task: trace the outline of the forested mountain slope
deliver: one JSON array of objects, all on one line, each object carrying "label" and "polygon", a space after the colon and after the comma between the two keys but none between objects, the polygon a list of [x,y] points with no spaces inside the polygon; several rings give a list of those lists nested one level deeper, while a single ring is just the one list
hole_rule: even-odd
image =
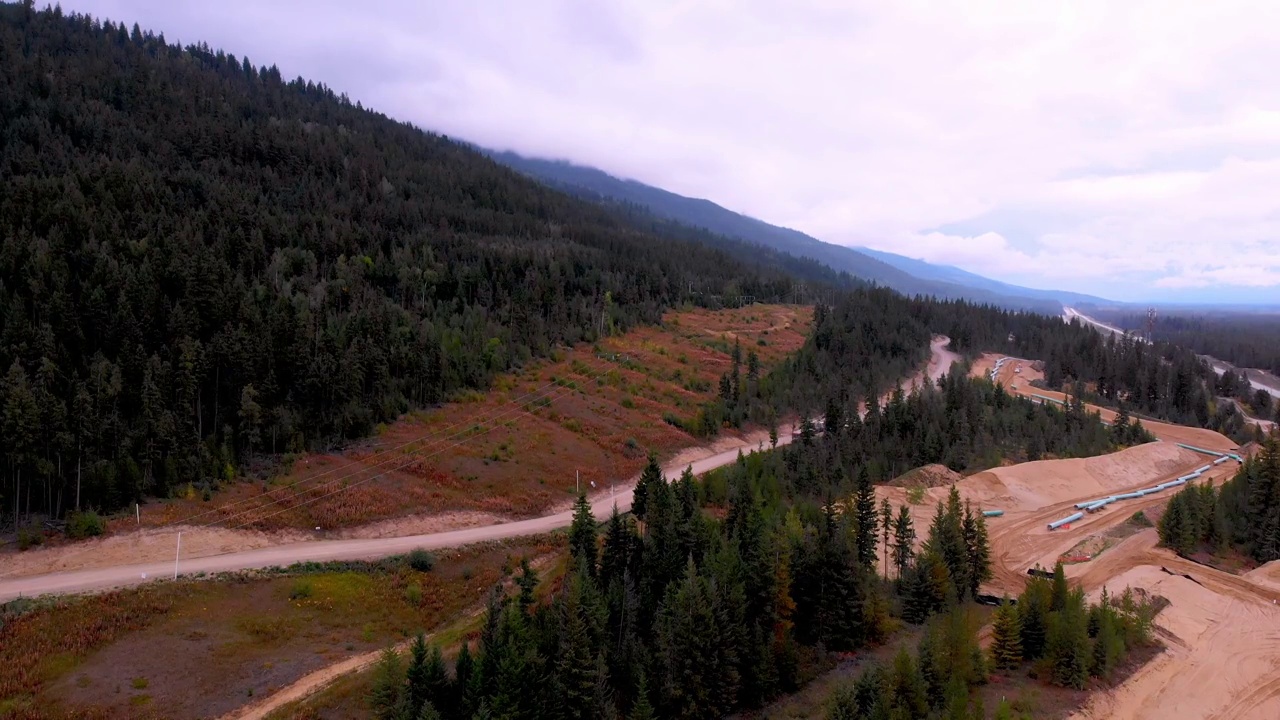
[{"label": "forested mountain slope", "polygon": [[499,165],[466,147],[370,111],[309,80],[285,81],[277,70],[203,46],[181,48],[142,30],[23,5],[0,4],[0,352],[4,501],[16,514],[89,505],[104,507],[230,476],[235,462],[257,451],[291,451],[361,435],[408,408],[436,402],[455,388],[484,385],[493,374],[560,344],[590,339],[601,331],[654,321],[673,302],[794,297],[792,276],[841,286],[854,281],[817,264],[646,216],[626,217],[556,192]]},{"label": "forested mountain slope", "polygon": [[833,268],[896,290],[905,294],[967,299],[971,301],[1057,314],[1061,311],[1061,301],[1050,293],[1025,289],[972,276],[982,282],[964,282],[958,278],[969,274],[956,270],[957,278],[948,279],[917,274],[865,251],[824,242],[799,231],[777,226],[734,212],[705,199],[690,198],[634,181],[616,178],[600,170],[559,161],[530,158],[511,152],[486,151],[496,160],[530,176],[570,193],[620,207],[636,207],[685,224],[819,261]]}]

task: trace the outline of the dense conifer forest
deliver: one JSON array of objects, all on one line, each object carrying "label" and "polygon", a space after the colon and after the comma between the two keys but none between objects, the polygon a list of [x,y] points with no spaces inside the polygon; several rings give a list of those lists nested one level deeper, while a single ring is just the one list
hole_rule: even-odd
[{"label": "dense conifer forest", "polygon": [[1234,476],[1219,488],[1196,483],[1189,484],[1171,499],[1158,525],[1161,543],[1183,554],[1204,550],[1212,554],[1232,549],[1241,552],[1259,564],[1280,559],[1280,442],[1270,440],[1259,455],[1246,461]]},{"label": "dense conifer forest", "polygon": [[[1239,418],[1227,404],[1213,411],[1202,365],[1186,350],[1119,343],[1054,318],[872,289],[818,264],[630,211],[624,215],[548,190],[461,145],[362,108],[311,80],[285,80],[276,69],[200,45],[181,48],[141,29],[24,5],[0,5],[0,163],[6,182],[0,205],[0,440],[3,500],[17,524],[25,514],[61,516],[78,506],[112,510],[137,499],[226,482],[254,454],[290,452],[342,443],[413,407],[427,406],[562,345],[657,321],[671,305],[805,299],[799,279],[823,295],[812,337],[795,358],[765,378],[743,357],[721,384],[721,397],[694,419],[670,419],[704,436],[743,422],[775,423],[783,413],[834,410],[843,417],[923,364],[932,333],[947,333],[962,354],[995,349],[1045,361],[1049,384],[1088,383],[1098,399],[1161,418],[1232,431]],[[877,475],[927,457],[963,467],[977,460],[973,448],[939,454],[938,425],[915,414],[984,406],[944,432],[953,440],[977,424],[998,430],[1024,409],[955,382],[948,400],[924,398],[894,414],[895,440],[924,446],[878,460]],[[1027,457],[1056,451],[1038,442],[1026,446]],[[1065,442],[1086,449],[1090,441],[1078,435]]]},{"label": "dense conifer forest", "polygon": [[[990,648],[984,652],[978,644],[979,621],[962,606],[932,620],[914,654],[903,647],[890,664],[874,665],[835,692],[828,705],[827,720],[894,720],[898,718],[985,718],[989,715],[976,688],[989,682],[994,675],[1008,677],[1033,671],[1036,677],[1062,687],[1084,689],[1091,678],[1110,679],[1132,650],[1153,642],[1154,603],[1128,589],[1118,596],[1104,591],[1097,602],[1088,603],[1082,590],[1070,587],[1059,564],[1052,578],[1031,577],[1014,605],[1007,598],[994,615]],[[1006,700],[993,709],[994,720],[1031,719],[1031,715]]]},{"label": "dense conifer forest", "polygon": [[[1235,313],[1204,315],[1163,315],[1159,317],[1153,332],[1154,340],[1173,343],[1231,363],[1239,367],[1258,368],[1280,375],[1280,319],[1273,314],[1255,314]],[[1146,316],[1121,311],[1096,311],[1099,316],[1121,328],[1135,331],[1145,328]]]},{"label": "dense conifer forest", "polygon": [[163,496],[175,485],[207,486],[235,474],[235,466],[252,453],[298,450],[361,436],[410,407],[438,402],[456,388],[484,386],[495,373],[562,345],[654,321],[673,303],[716,303],[796,297],[793,276],[838,287],[854,281],[816,264],[649,218],[625,218],[544,188],[454,142],[368,111],[312,81],[283,79],[277,69],[200,45],[181,48],[138,28],[22,5],[0,4],[0,270],[0,370],[2,380],[4,499],[15,511],[60,513],[78,506],[111,509],[146,494]]},{"label": "dense conifer forest", "polygon": [[1249,437],[1242,417],[1232,404],[1215,402],[1219,380],[1212,370],[1187,349],[1167,344],[1146,345],[1137,341],[1107,337],[1077,322],[1065,323],[1058,318],[954,301],[907,297],[875,287],[840,293],[833,304],[817,306],[812,335],[798,353],[759,383],[743,384],[728,378],[728,390],[702,413],[735,425],[748,421],[764,423],[789,408],[821,413],[832,403],[845,411],[877,395],[897,380],[922,367],[932,333],[949,336],[952,349],[971,358],[987,350],[1044,362],[1045,385],[1091,402],[1186,425],[1210,428],[1241,440]]},{"label": "dense conifer forest", "polygon": [[[515,578],[518,595],[492,594],[479,644],[465,646],[451,674],[435,650],[420,642],[406,661],[389,651],[379,665],[371,701],[379,718],[430,717],[715,718],[760,706],[811,678],[827,651],[851,651],[882,644],[903,624],[931,624],[921,651],[917,718],[955,702],[954,679],[963,680],[963,706],[968,707],[968,685],[986,680],[987,662],[977,648],[975,630],[962,607],[992,575],[985,519],[952,488],[918,543],[908,508],[876,503],[873,485],[894,461],[902,465],[949,458],[962,468],[980,468],[1004,454],[1025,457],[1045,426],[1063,439],[1059,453],[1101,452],[1113,447],[1113,433],[1079,410],[1064,412],[1010,397],[984,381],[955,376],[936,389],[894,399],[883,413],[826,419],[824,432],[807,423],[797,443],[744,456],[698,481],[688,470],[670,483],[652,459],[637,486],[632,516],[613,515],[600,533],[585,498],[579,498],[569,536],[572,570],[546,604],[535,602],[536,573],[526,565]],[[1114,663],[1120,611],[1087,610],[1078,592],[1061,604],[1028,605],[1050,637],[1025,655],[1058,665],[1058,654],[1085,659],[1084,676],[1065,671],[1053,681],[1078,687],[1090,671],[1104,675]],[[886,450],[937,418],[948,402],[958,424],[975,423],[972,435],[939,431],[920,459]],[[1078,643],[1090,613],[1105,615],[1101,628]],[[1095,644],[1104,646],[1100,661],[1088,660]],[[921,423],[907,417],[909,407],[920,411]]]}]

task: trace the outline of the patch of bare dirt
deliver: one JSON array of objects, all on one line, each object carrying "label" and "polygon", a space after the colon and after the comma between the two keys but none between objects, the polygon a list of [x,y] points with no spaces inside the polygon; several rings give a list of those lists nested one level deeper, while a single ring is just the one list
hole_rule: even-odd
[{"label": "patch of bare dirt", "polygon": [[884,484],[891,487],[914,488],[927,488],[948,487],[959,482],[963,479],[962,475],[941,464],[930,464],[908,471]]}]

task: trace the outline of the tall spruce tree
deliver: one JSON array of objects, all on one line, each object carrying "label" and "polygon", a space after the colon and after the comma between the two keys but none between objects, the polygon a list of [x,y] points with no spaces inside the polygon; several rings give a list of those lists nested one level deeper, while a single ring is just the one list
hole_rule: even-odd
[{"label": "tall spruce tree", "polygon": [[909,509],[906,505],[900,505],[894,525],[893,558],[899,580],[904,577],[908,568],[912,565],[915,554],[914,545],[916,538],[913,522]]},{"label": "tall spruce tree", "polygon": [[585,494],[580,494],[575,502],[572,521],[569,532],[569,544],[570,554],[576,563],[584,567],[590,575],[594,576],[597,569],[597,523],[589,503],[586,498]]},{"label": "tall spruce tree", "polygon": [[993,666],[1004,671],[1010,671],[1018,667],[1022,659],[1022,651],[1021,626],[1016,608],[1009,602],[1009,598],[1005,596],[995,614],[993,620],[991,653]]},{"label": "tall spruce tree", "polygon": [[991,556],[985,519],[980,512],[974,512],[970,504],[966,501],[962,530],[967,553],[969,590],[971,596],[977,596],[980,584],[992,579]]},{"label": "tall spruce tree", "polygon": [[888,498],[883,498],[881,502],[879,520],[882,532],[882,542],[884,558],[884,575],[886,580],[890,579],[889,559],[889,555],[891,547],[891,540],[894,528],[894,515],[892,506]]},{"label": "tall spruce tree", "polygon": [[857,559],[870,572],[874,572],[877,531],[877,514],[874,490],[867,467],[863,465],[859,469],[857,476],[857,489],[855,503],[857,530]]}]

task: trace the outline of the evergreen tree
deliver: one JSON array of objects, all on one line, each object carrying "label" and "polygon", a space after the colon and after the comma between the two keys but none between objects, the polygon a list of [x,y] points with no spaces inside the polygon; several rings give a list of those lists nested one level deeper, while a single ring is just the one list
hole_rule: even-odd
[{"label": "evergreen tree", "polygon": [[1083,593],[1078,590],[1071,593],[1064,607],[1050,614],[1046,639],[1045,657],[1050,663],[1052,680],[1056,684],[1077,689],[1083,689],[1088,679],[1091,653],[1091,648],[1087,631],[1087,617],[1085,612]]},{"label": "evergreen tree", "polygon": [[615,505],[607,525],[600,564],[600,584],[605,588],[615,581],[622,579],[635,552],[635,537],[631,520],[621,515]]},{"label": "evergreen tree", "polygon": [[470,718],[476,711],[475,695],[473,691],[474,671],[475,666],[469,643],[463,642],[455,662],[454,679],[449,692],[448,714],[453,717],[464,718]]},{"label": "evergreen tree", "polygon": [[860,563],[870,572],[874,572],[877,529],[877,514],[874,491],[867,468],[864,464],[858,471],[855,503],[857,536],[857,556]]},{"label": "evergreen tree", "polygon": [[430,698],[428,687],[427,668],[430,654],[423,634],[419,633],[414,639],[410,651],[410,660],[406,674],[407,688],[406,700],[407,704],[407,713],[409,717],[416,717],[423,704]]},{"label": "evergreen tree", "polygon": [[1065,570],[1062,562],[1057,562],[1055,566],[1051,582],[1051,595],[1050,610],[1055,612],[1064,609],[1070,599],[1070,589],[1065,576]]},{"label": "evergreen tree", "polygon": [[1039,577],[1033,577],[1028,582],[1016,605],[1021,631],[1022,654],[1024,659],[1035,660],[1043,656],[1045,647],[1049,616],[1051,609],[1053,591],[1047,580]]},{"label": "evergreen tree", "polygon": [[949,577],[954,585],[954,593],[957,598],[963,598],[970,585],[970,560],[963,533],[963,523],[960,500],[958,490],[952,485],[946,505],[939,501],[924,547],[925,551],[935,554],[947,568]]},{"label": "evergreen tree", "polygon": [[923,718],[929,714],[929,705],[924,681],[916,664],[904,646],[895,656],[892,669],[889,675],[887,694],[889,698],[889,705],[897,713],[892,717]]},{"label": "evergreen tree", "polygon": [[392,648],[387,648],[381,654],[374,668],[374,678],[369,700],[375,717],[379,720],[398,720],[404,709],[404,700],[405,672],[399,654]]},{"label": "evergreen tree", "polygon": [[633,492],[632,513],[641,520],[646,520],[646,515],[648,508],[648,500],[650,489],[658,484],[666,484],[655,454],[650,453],[647,463]]},{"label": "evergreen tree", "polygon": [[597,665],[591,634],[591,629],[586,617],[587,610],[583,603],[584,587],[591,581],[588,575],[577,574],[569,578],[569,587],[556,605],[558,650],[554,658],[554,671],[552,716],[580,720],[586,720],[593,717],[600,669]]},{"label": "evergreen tree", "polygon": [[1006,596],[995,613],[993,622],[991,652],[993,665],[1000,670],[1009,671],[1016,669],[1022,660],[1021,633],[1022,629],[1017,611]]},{"label": "evergreen tree", "polygon": [[737,660],[720,639],[720,633],[730,633],[731,629],[720,624],[715,599],[705,579],[699,576],[693,564],[689,562],[683,579],[669,586],[658,615],[655,643],[657,665],[661,670],[662,716],[676,718],[714,718],[723,716],[734,705],[737,695]]},{"label": "evergreen tree", "polygon": [[636,697],[627,720],[653,720],[655,714],[649,699],[649,692],[646,677],[641,669],[638,679]]},{"label": "evergreen tree", "polygon": [[569,532],[569,542],[570,554],[574,562],[586,568],[589,574],[594,575],[596,571],[597,553],[597,524],[590,505],[586,498],[585,494],[580,494],[575,502],[572,521]]},{"label": "evergreen tree", "polygon": [[899,579],[903,577],[913,561],[915,553],[914,544],[916,538],[910,511],[906,505],[901,505],[894,526],[893,558]]},{"label": "evergreen tree", "polygon": [[521,558],[521,573],[516,579],[516,583],[519,587],[518,606],[523,613],[528,613],[534,604],[535,600],[535,591],[539,581],[537,573],[531,566],[527,558]]},{"label": "evergreen tree", "polygon": [[890,579],[889,560],[889,555],[894,527],[894,515],[891,504],[888,498],[883,498],[880,507],[879,521],[882,532],[882,542],[884,557],[884,574],[886,580]]},{"label": "evergreen tree", "polygon": [[992,578],[990,551],[985,519],[980,512],[975,513],[966,501],[962,531],[967,552],[969,589],[970,596],[976,596],[981,584]]}]

